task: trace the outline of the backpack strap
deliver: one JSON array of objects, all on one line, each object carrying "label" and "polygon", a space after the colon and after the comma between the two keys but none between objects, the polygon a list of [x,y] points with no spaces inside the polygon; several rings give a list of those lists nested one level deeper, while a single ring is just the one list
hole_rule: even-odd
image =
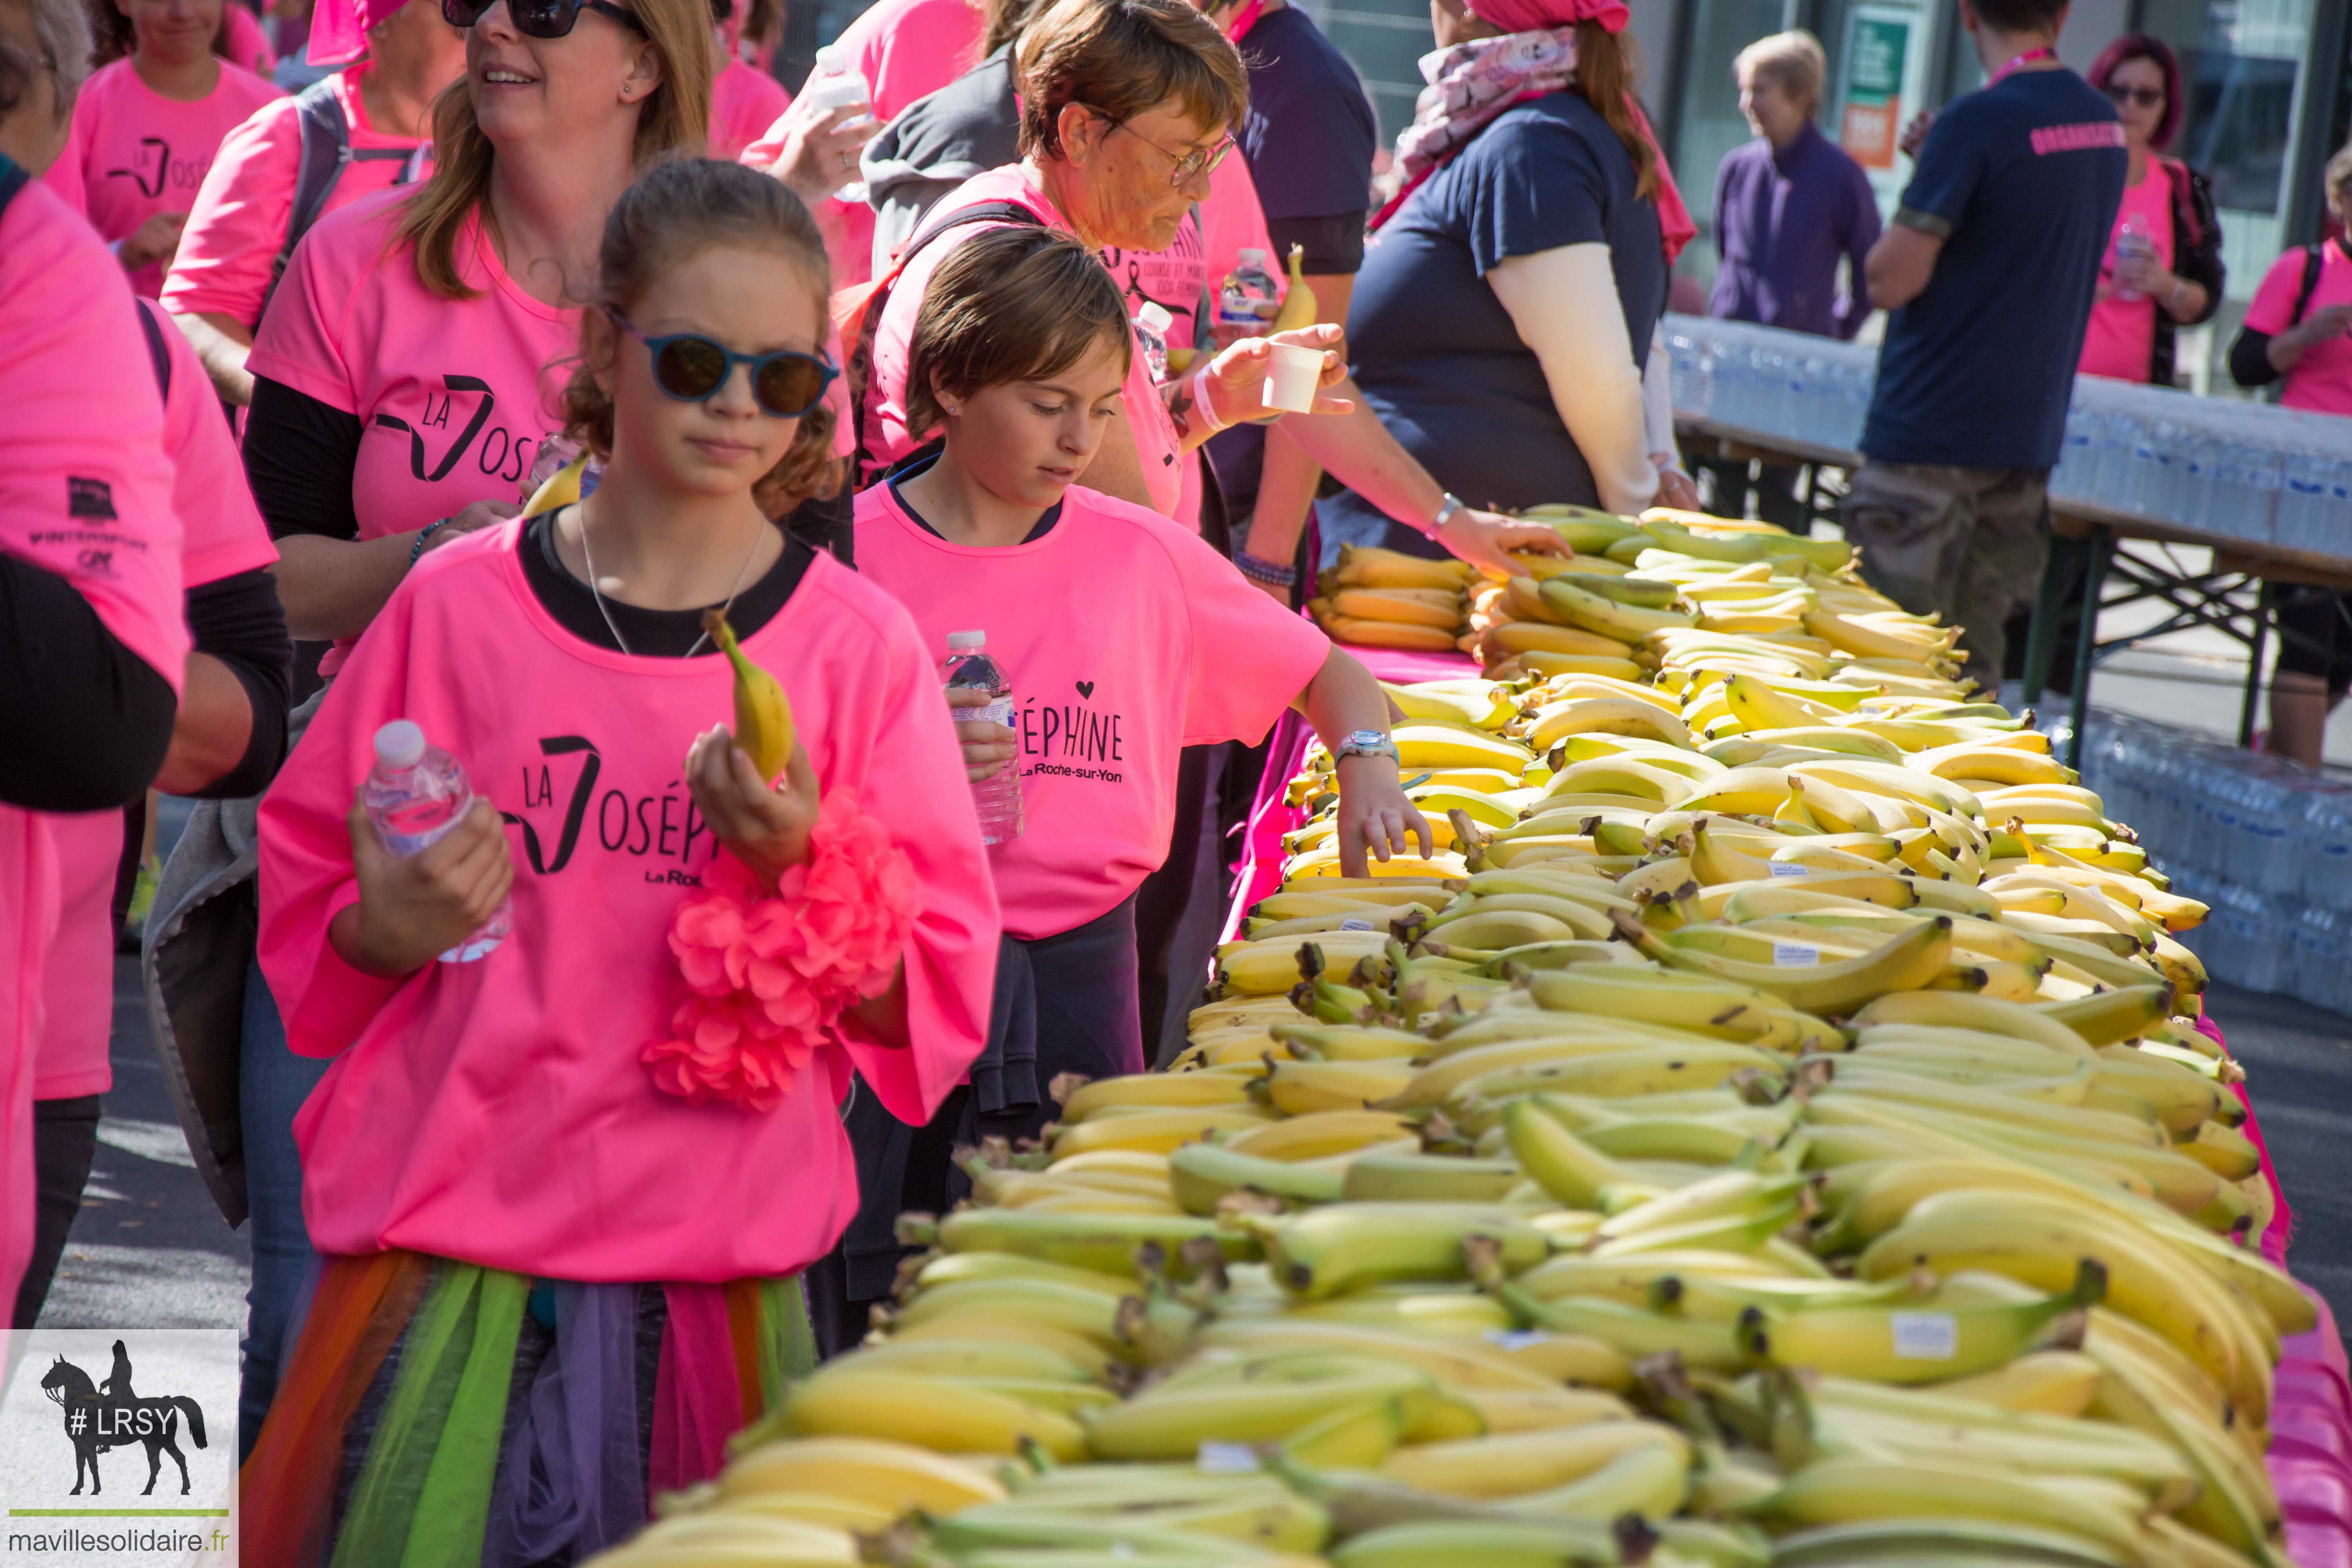
[{"label": "backpack strap", "polygon": [[349,125],[335,89],[336,76],[331,74],[309,86],[293,100],[301,138],[296,186],[287,233],[273,262],[269,290],[273,294],[300,239],[322,215],[346,165],[352,160]]},{"label": "backpack strap", "polygon": [[162,334],[164,329],[157,319],[157,306],[142,297],[135,299],[136,311],[150,353],[160,401],[168,402],[173,368],[166,342]]},{"label": "backpack strap", "polygon": [[853,430],[857,479],[862,482],[879,464],[867,448],[865,424],[865,395],[870,380],[875,340],[882,310],[891,289],[911,258],[938,237],[954,228],[977,224],[1023,224],[1045,227],[1045,217],[1023,203],[1007,200],[981,203],[954,210],[919,227],[893,258],[887,273],[867,282],[835,292],[829,309],[845,353],[844,377]]},{"label": "backpack strap", "polygon": [[2324,263],[2324,251],[2321,244],[2311,244],[2303,247],[2305,259],[2300,284],[2289,322],[2290,326],[2301,324],[2320,280]]}]

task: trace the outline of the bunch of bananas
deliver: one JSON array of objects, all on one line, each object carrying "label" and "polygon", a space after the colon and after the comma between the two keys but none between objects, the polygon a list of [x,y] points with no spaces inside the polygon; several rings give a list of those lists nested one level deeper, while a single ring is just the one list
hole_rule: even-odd
[{"label": "bunch of bananas", "polygon": [[[1330,841],[1328,759],[1311,754],[1290,793],[1307,811],[1279,889],[1250,910],[1171,1071],[1055,1087],[1060,1119],[1035,1147],[966,1151],[971,1203],[900,1226],[916,1253],[866,1344],[791,1389],[715,1482],[679,1499],[615,1564],[885,1562],[908,1568],[1451,1568],[1653,1563],[1668,1568],[2288,1567],[2263,1451],[2280,1338],[2313,1326],[2308,1299],[2253,1247],[2273,1205],[2230,1058],[2196,1026],[2205,974],[2177,936],[2202,920],[2028,728],[1958,683],[1949,633],[1900,613],[1816,542],[1656,513],[1641,523],[1556,513],[1577,554],[1495,591],[1512,625],[1616,636],[1621,656],[1509,647],[1510,678],[1391,688],[1410,791],[1446,827],[1438,854],[1339,877]],[[1673,588],[1651,605],[1588,587],[1584,577]]]},{"label": "bunch of bananas", "polygon": [[1454,560],[1431,560],[1376,547],[1342,545],[1337,565],[1319,574],[1308,612],[1335,641],[1366,647],[1454,652],[1465,634],[1467,614],[1466,586],[1476,574],[1466,563]]}]

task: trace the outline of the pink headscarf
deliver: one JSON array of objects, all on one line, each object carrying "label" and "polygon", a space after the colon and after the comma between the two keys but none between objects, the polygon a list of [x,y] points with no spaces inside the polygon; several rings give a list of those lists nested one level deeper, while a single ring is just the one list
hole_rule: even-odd
[{"label": "pink headscarf", "polygon": [[344,66],[363,58],[367,52],[366,33],[401,10],[406,0],[316,0],[307,57],[312,66]]},{"label": "pink headscarf", "polygon": [[[1375,230],[1399,209],[1410,193],[1467,144],[1486,124],[1514,104],[1559,89],[1573,73],[1573,27],[1589,20],[1612,35],[1622,32],[1632,18],[1625,0],[1465,0],[1466,10],[1510,37],[1463,45],[1425,57],[1422,68],[1431,85],[1420,97],[1414,123],[1398,137],[1398,162],[1408,171],[1406,184],[1371,221]],[[1654,156],[1658,173],[1657,205],[1664,256],[1669,268],[1696,230],[1645,113],[1629,94],[1627,107]],[[1516,85],[1508,79],[1516,72],[1525,79]]]}]

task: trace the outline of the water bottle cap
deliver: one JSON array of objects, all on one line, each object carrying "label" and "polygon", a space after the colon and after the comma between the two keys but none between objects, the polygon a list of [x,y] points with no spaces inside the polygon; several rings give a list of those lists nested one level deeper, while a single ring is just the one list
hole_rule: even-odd
[{"label": "water bottle cap", "polygon": [[413,766],[422,760],[426,745],[425,734],[415,722],[405,720],[395,720],[383,724],[373,737],[373,748],[378,763],[392,768],[404,768]]},{"label": "water bottle cap", "polygon": [[844,68],[844,58],[838,45],[827,45],[816,49],[813,62],[817,70],[826,72],[838,72]]},{"label": "water bottle cap", "polygon": [[1170,311],[1156,301],[1146,300],[1137,312],[1135,319],[1156,333],[1164,333],[1172,321],[1172,317]]},{"label": "water bottle cap", "polygon": [[950,633],[948,637],[948,646],[951,651],[977,650],[984,647],[987,635],[984,630],[969,630]]}]

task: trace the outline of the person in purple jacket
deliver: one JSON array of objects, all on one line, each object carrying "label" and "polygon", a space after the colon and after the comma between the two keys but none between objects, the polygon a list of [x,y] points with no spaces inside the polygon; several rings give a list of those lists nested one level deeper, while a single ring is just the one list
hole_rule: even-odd
[{"label": "person in purple jacket", "polygon": [[[1721,259],[1707,313],[1851,341],[1871,311],[1865,290],[1838,288],[1838,261],[1844,257],[1858,285],[1866,254],[1882,231],[1875,198],[1862,167],[1816,128],[1826,68],[1822,48],[1811,34],[1800,30],[1775,34],[1749,45],[1734,62],[1742,111],[1759,138],[1729,153],[1718,165],[1715,204],[1716,240]],[[1704,465],[1714,477],[1712,510],[1728,515],[1741,515],[1752,484],[1760,518],[1801,533],[1807,531],[1808,507],[1797,498],[1798,468],[1763,465],[1751,482],[1747,464],[1715,459]]]}]

